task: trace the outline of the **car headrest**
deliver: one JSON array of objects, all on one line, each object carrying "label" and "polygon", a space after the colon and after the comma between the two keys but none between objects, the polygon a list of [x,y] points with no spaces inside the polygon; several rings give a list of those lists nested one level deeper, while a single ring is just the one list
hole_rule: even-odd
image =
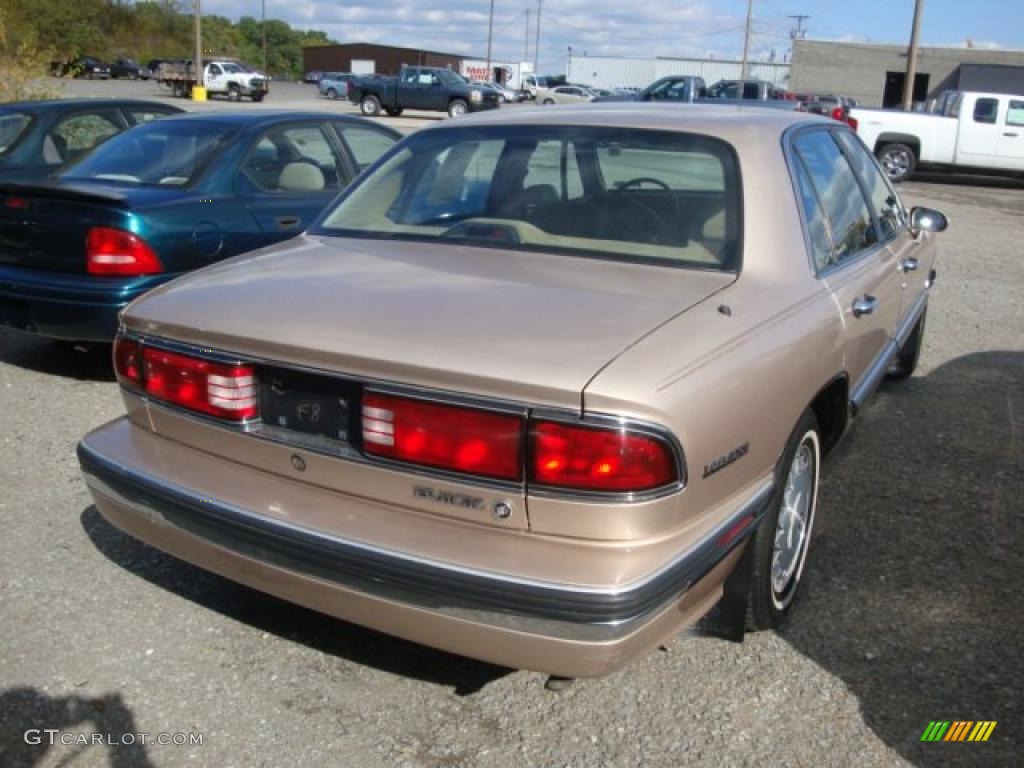
[{"label": "car headrest", "polygon": [[278,180],[278,186],[281,190],[294,191],[319,191],[325,189],[325,179],[321,170],[316,166],[308,162],[293,162],[284,166]]}]

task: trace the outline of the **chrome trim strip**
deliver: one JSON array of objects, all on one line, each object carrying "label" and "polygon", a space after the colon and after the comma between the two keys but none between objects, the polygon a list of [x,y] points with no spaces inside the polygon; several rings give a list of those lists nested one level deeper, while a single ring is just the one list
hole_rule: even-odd
[{"label": "chrome trim strip", "polygon": [[487,610],[573,624],[621,625],[650,614],[678,598],[756,530],[774,488],[774,478],[766,478],[732,515],[694,547],[682,553],[653,573],[627,584],[608,587],[586,587],[535,580],[458,566],[338,537],[266,516],[214,499],[200,497],[192,491],[103,456],[84,441],[78,447],[79,462],[90,489],[148,518],[186,531],[224,548],[295,571],[310,574],[373,593],[381,586],[404,593],[403,602],[442,612],[451,604],[475,610]]},{"label": "chrome trim strip", "polygon": [[854,416],[880,384],[898,350],[896,342],[890,339],[886,343],[869,368],[850,394],[850,403]]},{"label": "chrome trim strip", "polygon": [[926,290],[917,300],[914,305],[897,328],[894,339],[898,347],[902,348],[927,305],[928,295]]}]

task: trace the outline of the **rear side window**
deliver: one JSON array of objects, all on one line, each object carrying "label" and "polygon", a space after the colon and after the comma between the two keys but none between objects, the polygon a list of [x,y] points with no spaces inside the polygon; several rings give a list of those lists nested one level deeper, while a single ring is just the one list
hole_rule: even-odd
[{"label": "rear side window", "polygon": [[865,148],[851,133],[843,131],[836,134],[854,168],[865,184],[872,207],[877,216],[882,241],[888,240],[901,229],[905,221],[904,212],[898,197]]},{"label": "rear side window", "polygon": [[816,271],[822,271],[830,264],[833,251],[833,245],[826,221],[825,213],[803,162],[800,158],[796,158],[793,163],[793,167],[802,208],[807,226],[807,232]]},{"label": "rear side window", "polygon": [[25,114],[18,113],[10,114],[0,115],[0,156],[4,155],[8,150],[12,148],[17,141],[24,133],[31,122],[31,117]]},{"label": "rear side window", "polygon": [[876,240],[871,214],[866,201],[849,163],[827,129],[805,132],[794,141],[794,149],[804,164],[827,218],[833,241],[832,255],[825,268],[842,262],[857,255],[874,244]]},{"label": "rear side window", "polygon": [[998,107],[998,100],[990,98],[979,98],[975,104],[973,116],[975,122],[990,124],[995,124],[997,119]]},{"label": "rear side window", "polygon": [[360,172],[373,163],[396,143],[396,139],[387,133],[367,126],[352,124],[335,124],[349,149]]},{"label": "rear side window", "polygon": [[58,145],[59,152],[64,160],[71,159],[87,152],[101,142],[123,130],[117,116],[114,112],[75,114],[62,120],[51,132],[49,138]]}]

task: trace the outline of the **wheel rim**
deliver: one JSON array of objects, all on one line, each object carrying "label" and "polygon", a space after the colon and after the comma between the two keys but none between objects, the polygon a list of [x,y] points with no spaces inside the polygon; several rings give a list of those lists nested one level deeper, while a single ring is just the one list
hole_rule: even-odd
[{"label": "wheel rim", "polygon": [[909,169],[911,160],[908,152],[904,150],[891,150],[884,153],[881,160],[881,164],[890,178],[897,178],[901,177],[907,173]]},{"label": "wheel rim", "polygon": [[816,502],[819,447],[816,434],[812,433],[805,435],[788,469],[774,537],[771,572],[772,599],[778,609],[783,610],[793,598],[802,573],[812,529]]},{"label": "wheel rim", "polygon": [[362,109],[363,113],[371,116],[374,112],[373,104],[367,100],[362,103]]},{"label": "wheel rim", "polygon": [[461,104],[453,104],[451,110],[452,117],[456,117],[464,115],[466,111],[466,107]]}]

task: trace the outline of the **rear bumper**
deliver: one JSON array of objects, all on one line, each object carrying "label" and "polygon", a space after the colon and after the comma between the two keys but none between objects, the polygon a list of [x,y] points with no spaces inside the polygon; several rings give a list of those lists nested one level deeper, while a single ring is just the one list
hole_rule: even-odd
[{"label": "rear bumper", "polygon": [[[702,617],[720,597],[721,585],[758,522],[771,494],[766,484],[699,545],[682,554],[651,576],[626,586],[590,587],[534,581],[514,575],[470,569],[331,535],[264,515],[160,478],[158,467],[147,466],[146,451],[133,452],[124,431],[143,432],[123,418],[87,436],[77,448],[83,474],[101,513],[116,526],[170,554],[266,592],[358,624],[438,648],[503,665],[577,677],[603,675]],[[226,483],[251,481],[246,470],[229,462],[211,458]],[[265,475],[266,493],[274,495],[274,484],[288,481]],[[149,435],[142,439],[169,442]],[[515,546],[530,546],[520,539]]]},{"label": "rear bumper", "polygon": [[117,279],[103,279],[86,275],[27,269],[0,265],[0,326],[57,339],[79,341],[112,342],[118,326],[118,313],[130,302],[147,291],[171,279],[175,275],[162,275]]}]

